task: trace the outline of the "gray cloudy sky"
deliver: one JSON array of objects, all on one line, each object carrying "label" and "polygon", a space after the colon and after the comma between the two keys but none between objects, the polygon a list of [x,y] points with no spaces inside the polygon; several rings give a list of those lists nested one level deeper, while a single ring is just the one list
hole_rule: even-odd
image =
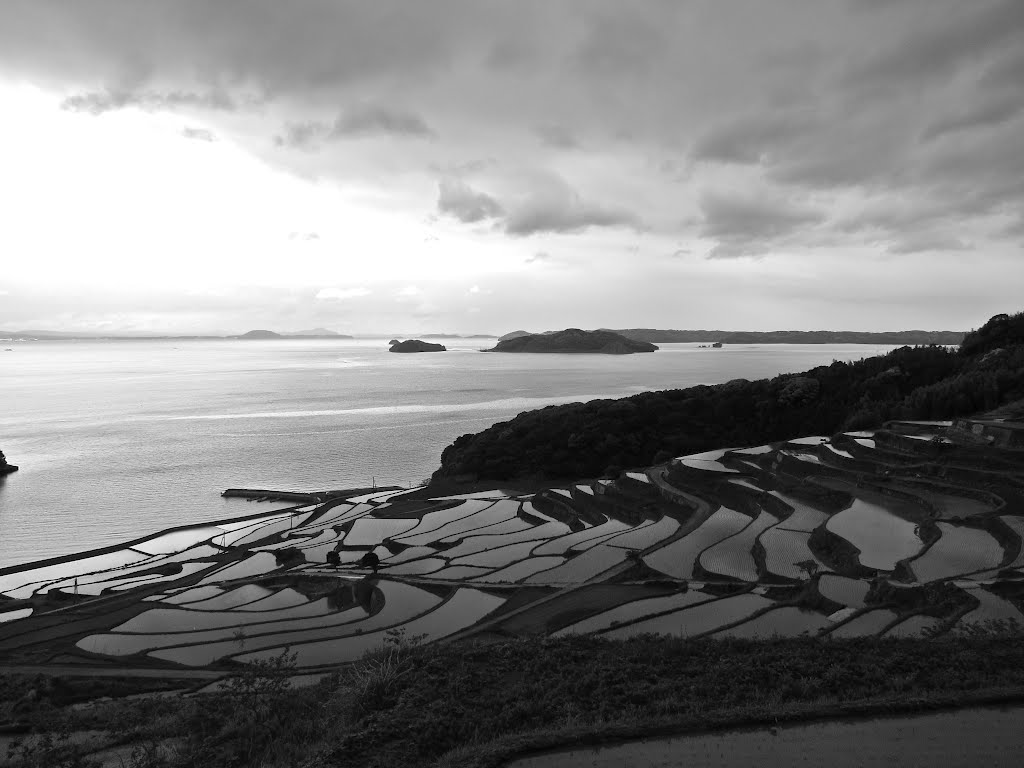
[{"label": "gray cloudy sky", "polygon": [[0,254],[0,328],[116,329],[191,332],[322,326],[355,333],[392,330],[481,332],[580,326],[883,329],[973,327],[994,313],[1024,309],[1024,3],[1019,0],[515,0],[296,0],[0,0]]}]

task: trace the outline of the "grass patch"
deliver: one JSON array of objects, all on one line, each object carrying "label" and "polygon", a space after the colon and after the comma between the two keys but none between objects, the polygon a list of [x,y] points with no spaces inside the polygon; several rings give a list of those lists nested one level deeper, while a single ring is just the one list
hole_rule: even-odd
[{"label": "grass patch", "polygon": [[288,657],[255,666],[238,677],[221,693],[183,698],[101,702],[89,708],[52,712],[52,731],[115,730],[120,743],[176,745],[142,766],[350,766],[496,766],[510,756],[534,748],[782,719],[844,714],[873,706],[894,711],[970,702],[1012,689],[1024,692],[1024,638],[1018,626],[1003,625],[930,639],[781,639],[765,642],[644,636],[620,642],[590,637],[534,638],[484,645],[421,646],[397,632],[386,646],[313,688],[293,689],[287,684]]}]

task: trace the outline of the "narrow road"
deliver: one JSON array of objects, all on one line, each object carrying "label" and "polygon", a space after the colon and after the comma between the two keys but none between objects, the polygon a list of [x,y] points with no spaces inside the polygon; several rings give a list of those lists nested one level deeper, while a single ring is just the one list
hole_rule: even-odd
[{"label": "narrow road", "polygon": [[908,768],[940,766],[944,768],[1017,768],[1024,753],[1024,706],[1001,708],[975,708],[920,715],[825,722],[632,741],[618,745],[547,752],[513,761],[506,768],[617,768],[624,766],[651,768],[748,768],[752,766],[828,766],[832,768]]}]

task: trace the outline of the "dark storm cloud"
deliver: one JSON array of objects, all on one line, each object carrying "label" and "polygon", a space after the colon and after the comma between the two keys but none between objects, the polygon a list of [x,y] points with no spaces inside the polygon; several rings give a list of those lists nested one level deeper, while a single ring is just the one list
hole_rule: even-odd
[{"label": "dark storm cloud", "polygon": [[762,197],[732,196],[715,193],[707,193],[701,197],[700,206],[704,218],[700,233],[701,237],[719,242],[708,255],[713,258],[722,258],[755,255],[765,252],[785,238],[805,229],[820,224],[825,218],[823,213],[815,209],[788,203],[779,199],[777,195],[766,195]]},{"label": "dark storm cloud", "polygon": [[[937,22],[924,15],[918,18],[908,33],[880,55],[852,68],[849,75],[853,82],[897,88],[904,87],[908,82],[946,79],[961,65],[981,58],[992,48],[1006,44],[1019,43],[1024,27],[1024,4],[1017,0],[1001,0],[995,3],[973,2],[957,6],[955,11],[930,14]],[[918,4],[918,10],[927,10],[930,3]]]},{"label": "dark storm cloud", "polygon": [[693,160],[745,164],[756,164],[773,150],[791,145],[812,128],[814,120],[810,114],[798,111],[791,111],[742,117],[714,126],[695,141],[690,154]]},{"label": "dark storm cloud", "polygon": [[908,254],[938,251],[964,251],[969,250],[973,247],[957,237],[945,234],[924,232],[903,238],[891,244],[887,249],[890,254]]},{"label": "dark storm cloud", "polygon": [[639,217],[626,209],[599,204],[585,199],[565,181],[553,174],[529,174],[523,191],[504,202],[477,190],[461,179],[447,178],[439,181],[438,211],[469,224],[488,219],[496,219],[496,228],[512,236],[523,237],[544,233],[570,234],[582,232],[590,228],[617,227],[641,229],[642,224]]},{"label": "dark storm cloud", "polygon": [[546,123],[537,126],[536,133],[543,142],[549,146],[560,149],[574,149],[580,146],[578,141],[571,131],[564,126],[552,123]]},{"label": "dark storm cloud", "polygon": [[511,212],[505,223],[505,231],[512,236],[527,236],[543,233],[558,233],[565,234],[581,232],[591,228],[615,227],[637,229],[643,228],[639,217],[625,209],[597,204],[583,199],[571,189],[564,194],[544,194],[524,202]]},{"label": "dark storm cloud", "polygon": [[364,104],[343,110],[332,123],[312,120],[285,123],[280,133],[274,137],[274,143],[278,146],[301,149],[314,149],[326,142],[373,137],[428,138],[436,135],[421,117],[409,111],[385,106]]},{"label": "dark storm cloud", "polygon": [[328,138],[344,138],[386,134],[410,137],[430,137],[434,135],[433,131],[421,117],[410,112],[379,105],[361,105],[342,113],[336,120]]},{"label": "dark storm cloud", "polygon": [[937,139],[948,134],[996,125],[1009,121],[1024,111],[1024,94],[1011,93],[994,99],[971,110],[940,118],[926,128],[922,135],[922,140],[927,141]]},{"label": "dark storm cloud", "polygon": [[452,216],[465,223],[472,223],[501,216],[503,212],[502,206],[493,198],[472,188],[464,182],[455,178],[440,180],[437,208],[440,213]]},{"label": "dark storm cloud", "polygon": [[201,92],[179,91],[144,91],[136,92],[107,90],[81,93],[66,98],[60,106],[65,110],[99,115],[111,111],[132,107],[149,111],[168,110],[187,108],[222,111],[235,111],[238,107],[236,102],[227,92],[220,90]]}]

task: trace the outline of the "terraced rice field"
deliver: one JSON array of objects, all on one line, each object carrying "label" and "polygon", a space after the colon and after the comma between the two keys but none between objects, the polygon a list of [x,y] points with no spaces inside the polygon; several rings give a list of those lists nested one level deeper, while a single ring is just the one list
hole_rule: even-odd
[{"label": "terraced rice field", "polygon": [[769,573],[792,579],[805,580],[812,575],[807,567],[800,567],[796,563],[813,563],[814,572],[827,572],[829,569],[813,555],[807,543],[811,534],[807,532],[790,530],[777,526],[767,530],[761,535],[759,540],[765,552],[765,566]]},{"label": "terraced rice field", "polygon": [[698,591],[689,591],[670,595],[642,600],[622,605],[570,625],[554,633],[555,637],[571,634],[586,634],[604,631],[624,623],[656,614],[675,611],[683,608],[712,600],[714,596]]},{"label": "terraced rice field", "polygon": [[749,593],[703,603],[664,615],[644,620],[604,632],[602,636],[610,638],[623,639],[649,633],[658,634],[666,634],[683,637],[693,636],[711,632],[727,625],[741,621],[756,612],[774,605],[772,600]]},{"label": "terraced rice field", "polygon": [[1004,621],[1009,620],[1024,624],[1024,615],[1010,602],[982,588],[970,590],[970,594],[979,601],[979,606],[961,618],[960,624],[983,623],[989,621]]},{"label": "terraced rice field", "polygon": [[922,556],[909,563],[918,581],[927,582],[959,576],[998,567],[1004,558],[1004,549],[987,531],[962,527],[940,522],[936,524],[940,531],[940,537]]},{"label": "terraced rice field", "polygon": [[1015,533],[1022,543],[1017,555],[1013,561],[1006,567],[1011,568],[1018,568],[1024,566],[1024,517],[1012,516],[1002,516],[998,519],[1005,524]]},{"label": "terraced rice field", "polygon": [[[349,662],[383,643],[391,629],[435,641],[467,630],[468,636],[592,633],[621,639],[647,632],[755,638],[806,633],[832,637],[878,634],[915,635],[952,623],[972,595],[978,602],[961,624],[1008,618],[1023,622],[1024,588],[1012,581],[1001,560],[1012,556],[1011,568],[1024,568],[1024,549],[1011,540],[1009,555],[987,530],[939,521],[940,538],[924,552],[912,524],[860,495],[879,481],[932,505],[960,503],[955,493],[919,471],[921,461],[902,468],[915,449],[900,447],[901,461],[878,466],[878,481],[863,482],[866,464],[892,452],[876,449],[874,433],[851,433],[834,446],[825,438],[800,439],[782,444],[706,452],[677,460],[691,471],[634,468],[618,477],[542,490],[535,495],[492,490],[411,501],[404,491],[376,491],[241,519],[175,529],[98,553],[0,571],[0,652],[7,661],[53,659],[100,667],[130,664],[217,668],[273,657],[290,648],[307,669]],[[824,548],[820,556],[843,574],[830,573],[809,547],[813,533],[822,526],[858,547],[860,564],[890,574],[874,593],[855,564]],[[1004,505],[1000,518],[1018,538],[1024,535],[1024,510],[1017,508],[1019,491],[1001,489],[998,477],[987,471],[978,482],[993,496],[984,509]],[[825,601],[816,612],[793,607],[811,577]],[[832,515],[794,497],[820,498],[831,509],[845,501],[834,488],[853,494],[850,506]],[[957,484],[966,484],[976,452],[957,453]],[[770,475],[783,453],[804,462],[799,471]],[[891,610],[893,590],[908,590],[902,616]],[[380,558],[376,570],[358,565],[369,551]],[[781,520],[770,494],[794,511]],[[730,502],[758,512],[756,519],[727,506]],[[932,580],[948,582],[938,591],[921,587]],[[324,563],[331,551],[338,555],[338,568]],[[64,593],[58,602],[44,598],[54,589]],[[698,562],[707,580],[693,581]],[[758,573],[757,552],[764,554],[764,573]],[[903,559],[913,573],[892,569]],[[54,621],[53,609],[73,604]],[[844,452],[858,457],[856,473]]]},{"label": "terraced rice field", "polygon": [[738,533],[708,548],[699,556],[699,563],[708,572],[740,580],[753,582],[758,580],[757,568],[752,551],[755,542],[764,531],[778,523],[778,519],[769,513],[762,511],[757,518]]},{"label": "terraced rice field", "polygon": [[883,636],[888,637],[917,637],[925,635],[928,631],[937,627],[941,623],[938,619],[926,616],[918,615],[907,618],[885,632]]},{"label": "terraced rice field", "polygon": [[796,637],[804,634],[813,635],[832,624],[828,618],[816,613],[789,606],[774,609],[734,627],[717,632],[714,636],[750,639],[764,639],[774,637]]},{"label": "terraced rice field", "polygon": [[897,614],[891,610],[883,609],[877,609],[863,613],[847,622],[838,626],[829,633],[829,637],[837,638],[848,637],[861,637],[875,635],[897,618]]},{"label": "terraced rice field", "polygon": [[897,516],[883,507],[858,498],[854,500],[852,506],[831,517],[826,524],[827,529],[844,538],[860,550],[860,562],[867,567],[885,571],[893,570],[897,562],[917,554],[923,545],[914,524]]},{"label": "terraced rice field", "polygon": [[869,590],[870,586],[866,581],[838,575],[825,574],[820,577],[818,584],[819,594],[832,601],[851,608],[865,608],[865,599]]},{"label": "terraced rice field", "polygon": [[694,565],[702,552],[707,548],[737,533],[752,522],[750,518],[734,510],[725,507],[721,507],[695,531],[680,539],[644,557],[644,562],[652,568],[675,578],[684,579],[692,578]]}]

